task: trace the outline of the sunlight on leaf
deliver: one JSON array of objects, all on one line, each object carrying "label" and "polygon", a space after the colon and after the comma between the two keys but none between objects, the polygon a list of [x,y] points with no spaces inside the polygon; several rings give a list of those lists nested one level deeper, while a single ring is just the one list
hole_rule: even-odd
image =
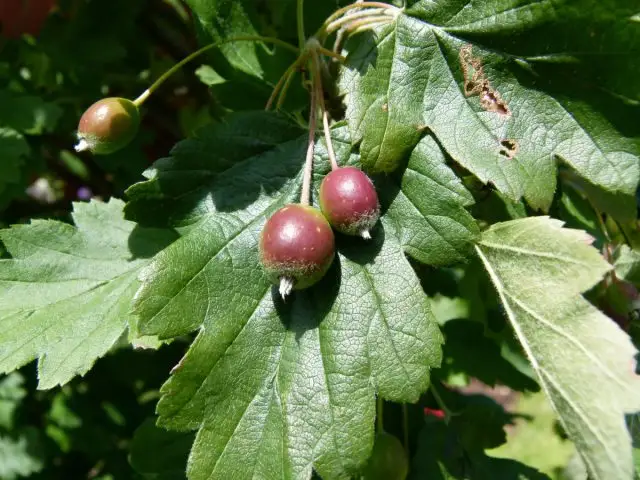
[{"label": "sunlight on leaf", "polygon": [[66,383],[76,375],[84,375],[98,358],[104,355],[122,334],[133,319],[130,313],[130,303],[138,286],[137,275],[140,268],[148,263],[148,258],[173,238],[166,231],[141,229],[122,218],[123,202],[113,199],[107,204],[93,201],[87,204],[76,203],[73,216],[76,226],[54,221],[34,220],[28,225],[17,225],[9,229],[0,231],[0,237],[13,258],[0,261],[0,370],[7,373],[38,358],[39,388],[45,389]]},{"label": "sunlight on leaf", "polygon": [[[346,116],[354,143],[359,144],[364,168],[372,172],[389,172],[399,168],[403,160],[413,149],[425,131],[430,131],[450,156],[485,183],[491,183],[512,199],[524,197],[533,208],[545,211],[549,209],[556,187],[557,159],[561,159],[585,179],[611,196],[606,211],[617,218],[628,219],[635,215],[635,192],[640,176],[640,144],[622,134],[599,109],[576,98],[570,90],[558,91],[540,88],[540,81],[527,69],[525,60],[483,49],[461,40],[454,32],[466,13],[476,15],[483,26],[498,25],[508,30],[504,23],[508,17],[517,20],[515,28],[524,21],[520,13],[505,13],[505,18],[483,17],[482,12],[489,14],[493,7],[464,8],[456,17],[453,1],[420,10],[423,19],[401,14],[394,24],[367,35],[352,47],[340,81],[347,108]],[[613,97],[607,100],[609,109],[629,109]],[[541,5],[539,15],[548,15],[550,7]],[[629,119],[637,118],[637,108]]]},{"label": "sunlight on leaf", "polygon": [[631,444],[623,414],[640,410],[640,377],[635,374],[636,351],[627,335],[613,322],[585,300],[580,294],[594,286],[611,268],[591,245],[585,232],[562,228],[562,222],[544,217],[532,217],[494,225],[487,230],[476,248],[499,295],[511,324],[552,404],[557,412],[567,432],[586,462],[589,471],[595,480],[628,479],[633,478]]},{"label": "sunlight on leaf", "polygon": [[[127,212],[143,222],[169,221],[182,229],[183,237],[161,253],[142,272],[143,285],[136,295],[135,312],[141,317],[140,332],[167,338],[199,330],[194,342],[163,388],[158,410],[160,426],[179,430],[198,429],[188,466],[189,478],[308,478],[313,468],[324,478],[346,478],[356,474],[368,458],[374,439],[375,392],[390,400],[415,402],[429,385],[430,369],[439,365],[441,336],[419,281],[406,258],[393,221],[386,219],[374,229],[371,242],[338,236],[338,255],[327,276],[315,287],[297,292],[284,303],[263,273],[258,260],[258,238],[267,216],[285,204],[298,201],[307,134],[275,114],[257,112],[231,116],[228,123],[202,130],[198,138],[177,146],[173,158],[159,161],[148,174],[149,180],[130,188]],[[334,131],[334,144],[340,163],[357,163],[344,128]],[[330,166],[323,145],[316,150],[313,195]],[[233,142],[217,142],[214,156],[205,146],[233,130]],[[165,204],[164,219],[156,218],[149,207],[155,201]],[[418,226],[428,220],[415,210],[407,210]],[[282,128],[263,129],[264,124],[280,124]],[[428,248],[429,236],[419,240]],[[249,132],[262,130],[258,139]]]}]

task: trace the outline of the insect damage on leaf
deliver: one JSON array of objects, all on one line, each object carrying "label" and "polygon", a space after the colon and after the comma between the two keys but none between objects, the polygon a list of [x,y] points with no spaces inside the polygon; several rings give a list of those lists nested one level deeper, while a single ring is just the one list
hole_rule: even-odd
[{"label": "insect damage on leaf", "polygon": [[500,142],[501,148],[499,153],[504,156],[509,160],[513,159],[518,152],[519,148],[519,143],[514,139],[504,139]]},{"label": "insect damage on leaf", "polygon": [[484,71],[482,63],[480,59],[472,55],[472,46],[469,43],[461,48],[459,54],[461,67],[464,78],[464,92],[467,97],[478,95],[480,98],[480,103],[483,109],[489,112],[494,112],[506,116],[510,116],[511,112],[507,103],[501,97],[499,93],[491,85]]}]

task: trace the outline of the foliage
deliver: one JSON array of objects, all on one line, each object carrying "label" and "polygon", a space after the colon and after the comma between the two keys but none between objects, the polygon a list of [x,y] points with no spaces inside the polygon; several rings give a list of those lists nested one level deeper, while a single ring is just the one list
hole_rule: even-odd
[{"label": "foliage", "polygon": [[[125,1],[61,0],[48,12],[32,12],[31,23],[14,22],[0,6],[0,159],[0,420],[0,478],[204,479],[213,478],[373,478],[388,466],[398,478],[474,479],[553,478],[633,479],[637,474],[640,383],[636,363],[640,341],[640,225],[637,212],[640,175],[640,13],[623,0],[440,2],[409,0],[404,4],[254,0]],[[320,183],[335,165],[359,167],[373,179],[382,213],[369,241],[336,233],[337,256],[322,281],[283,299],[260,266],[258,244],[265,221],[286,204],[309,201],[317,207]],[[133,99],[141,114],[140,133],[125,148],[104,157],[73,151],[78,119],[101,96]],[[549,400],[557,426],[537,436],[525,455],[517,454],[518,422],[550,417],[546,406],[518,412],[522,393],[538,392]],[[549,443],[578,451],[564,469],[538,471]],[[163,74],[200,45],[211,45],[166,83]]]}]

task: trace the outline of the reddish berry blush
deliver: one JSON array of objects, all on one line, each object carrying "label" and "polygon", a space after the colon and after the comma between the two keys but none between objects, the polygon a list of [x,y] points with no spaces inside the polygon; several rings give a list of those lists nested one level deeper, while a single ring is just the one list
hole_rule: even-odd
[{"label": "reddish berry blush", "polygon": [[334,235],[330,225],[319,210],[313,207],[299,204],[290,204],[277,211],[266,223],[261,234],[259,246],[260,260],[267,274],[272,282],[280,285],[280,291],[283,297],[293,289],[301,289],[309,287],[321,279],[329,268],[335,255],[335,244]]},{"label": "reddish berry blush", "polygon": [[131,142],[136,135],[139,127],[140,121],[138,109],[132,101],[122,98],[111,97],[100,100],[89,107],[82,116],[79,122],[77,151],[88,150],[95,154],[109,154],[121,149]]},{"label": "reddish berry blush", "polygon": [[379,218],[380,210],[377,193],[372,182],[366,174],[356,167],[343,167],[332,171],[324,178],[320,188],[320,205],[323,213],[331,225],[340,232],[350,235],[359,235],[365,238],[371,238],[369,233]]}]

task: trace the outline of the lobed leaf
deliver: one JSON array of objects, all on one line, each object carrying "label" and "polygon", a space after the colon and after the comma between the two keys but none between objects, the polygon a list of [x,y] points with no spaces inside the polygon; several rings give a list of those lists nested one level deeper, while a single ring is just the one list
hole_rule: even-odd
[{"label": "lobed leaf", "polygon": [[[485,183],[491,182],[503,193],[514,199],[525,198],[532,207],[546,211],[550,206],[556,186],[556,158],[560,158],[590,183],[611,197],[601,202],[608,213],[625,220],[635,216],[634,194],[640,178],[640,146],[636,130],[627,134],[601,113],[572,92],[540,89],[541,81],[528,72],[526,60],[498,51],[490,51],[462,41],[451,21],[441,26],[443,11],[449,14],[456,4],[460,12],[473,12],[481,18],[498,3],[471,9],[453,0],[419,10],[420,18],[406,14],[400,15],[394,23],[378,30],[356,43],[351,52],[340,81],[347,105],[346,116],[354,143],[359,143],[363,166],[371,172],[389,172],[398,168],[420,139],[425,129],[430,131],[450,156]],[[517,32],[524,17],[517,13],[518,23],[504,28]],[[611,97],[608,105],[622,104]],[[538,8],[549,10],[544,1]],[[494,23],[488,16],[485,27]]]},{"label": "lobed leaf", "polygon": [[539,378],[540,383],[585,462],[593,479],[633,479],[631,443],[623,415],[640,410],[640,377],[635,373],[637,352],[629,338],[618,326],[579,295],[595,285],[611,267],[590,244],[591,239],[583,232],[561,228],[562,222],[544,217],[533,217],[494,225],[485,232],[476,248],[497,291],[513,328]]},{"label": "lobed leaf", "polygon": [[446,160],[440,148],[432,137],[427,136],[420,141],[409,157],[408,165],[401,178],[397,187],[391,179],[379,182],[382,195],[395,196],[391,199],[382,198],[391,204],[386,213],[386,217],[396,228],[407,253],[420,262],[433,265],[448,265],[468,258],[472,243],[478,238],[479,230],[476,222],[465,208],[473,203],[473,198],[456,175],[446,164]]},{"label": "lobed leaf", "polygon": [[2,159],[0,162],[0,194],[5,189],[8,184],[13,184],[19,182],[21,177],[21,169],[24,162],[24,158],[30,151],[29,145],[21,134],[15,130],[10,128],[5,128],[0,126],[0,158]]},{"label": "lobed leaf", "polygon": [[[296,292],[284,303],[265,276],[258,262],[258,239],[266,218],[278,208],[299,198],[302,165],[306,148],[306,132],[291,127],[264,129],[258,141],[249,133],[258,126],[284,122],[281,117],[263,112],[232,115],[228,123],[201,130],[197,139],[179,144],[172,158],[159,161],[148,174],[149,180],[130,188],[127,212],[143,223],[163,221],[147,211],[155,200],[164,206],[164,216],[184,234],[180,239],[155,257],[141,273],[142,285],[136,296],[135,307],[142,333],[168,338],[199,330],[196,339],[163,388],[158,410],[160,426],[181,430],[198,429],[188,466],[189,478],[309,478],[314,467],[323,478],[348,478],[358,473],[372,448],[376,393],[393,401],[416,401],[429,384],[429,369],[439,365],[441,336],[430,311],[429,302],[403,251],[409,247],[395,227],[402,222],[389,213],[375,230],[372,242],[338,236],[339,255],[329,273],[316,287]],[[341,163],[357,163],[344,127],[333,131],[335,149]],[[330,165],[323,146],[317,146],[314,168],[315,193]],[[428,217],[415,208],[403,214],[414,222],[416,231],[429,225]],[[417,242],[426,250],[436,237],[430,232]],[[435,162],[431,173],[435,182],[446,169]],[[235,144],[225,141],[224,132],[235,131]],[[439,213],[444,217],[454,210],[450,204]]]},{"label": "lobed leaf", "polygon": [[563,0],[559,1],[515,0],[495,0],[471,4],[465,1],[432,2],[420,0],[410,2],[409,12],[459,37],[526,60],[529,66],[538,72],[562,77],[567,82],[581,81],[600,85],[604,90],[635,101],[640,100],[640,89],[637,82],[627,81],[640,73],[640,60],[637,55],[640,33],[634,20],[637,16],[638,6],[625,0]]},{"label": "lobed leaf", "polygon": [[42,470],[44,466],[44,457],[43,453],[35,450],[34,446],[38,447],[37,442],[38,432],[33,427],[24,429],[14,436],[0,435],[0,478],[11,480],[30,476]]},{"label": "lobed leaf", "polygon": [[640,250],[632,249],[625,245],[622,245],[617,252],[614,264],[616,274],[622,279],[637,286],[640,286]]},{"label": "lobed leaf", "polygon": [[45,389],[64,384],[77,374],[84,375],[98,358],[104,355],[134,320],[130,313],[130,304],[138,285],[137,277],[138,271],[154,253],[173,239],[170,233],[154,229],[141,229],[122,218],[123,202],[114,199],[105,205],[94,201],[87,204],[76,204],[73,216],[76,226],[50,220],[34,220],[30,225],[17,225],[9,229],[0,231],[0,238],[13,258],[0,260],[0,371],[9,372],[38,358],[39,388]]}]

